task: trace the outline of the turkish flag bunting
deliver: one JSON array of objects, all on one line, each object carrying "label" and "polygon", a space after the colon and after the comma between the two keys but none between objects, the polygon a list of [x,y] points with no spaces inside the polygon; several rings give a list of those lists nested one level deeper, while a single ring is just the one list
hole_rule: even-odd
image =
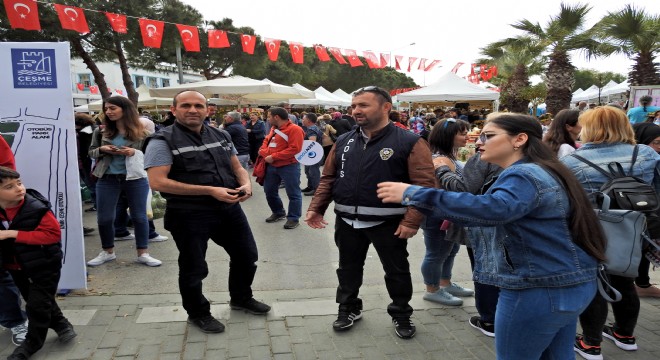
[{"label": "turkish flag bunting", "polygon": [[230,47],[230,45],[226,31],[220,30],[210,29],[212,30],[208,30],[208,38],[209,48],[225,48]]},{"label": "turkish flag bunting", "polygon": [[79,83],[76,84],[78,90],[81,91],[83,91],[85,86],[83,85],[85,84]]},{"label": "turkish flag bunting", "polygon": [[368,66],[372,69],[381,67],[380,64],[378,57],[373,52],[369,51],[364,51],[363,54]]},{"label": "turkish flag bunting", "polygon": [[11,27],[15,29],[35,30],[40,31],[41,29],[39,18],[37,3],[32,0],[5,0],[4,3],[8,19]]},{"label": "turkish flag bunting", "polygon": [[471,71],[470,75],[475,75],[475,70],[477,66],[477,64],[473,64],[475,63],[471,64]]},{"label": "turkish flag bunting", "polygon": [[422,59],[421,58],[418,66],[418,70],[425,70],[426,67],[426,63],[425,65],[427,59],[423,58]]},{"label": "turkish flag bunting", "polygon": [[69,6],[58,4],[53,4],[58,14],[61,25],[63,29],[72,30],[76,31],[83,34],[89,33],[89,29],[84,13],[83,9],[77,7]]},{"label": "turkish flag bunting", "polygon": [[339,64],[347,64],[347,63],[342,54],[340,49],[339,48],[331,47],[327,49],[333,56]]},{"label": "turkish flag bunting", "polygon": [[453,67],[454,68],[450,71],[457,74],[458,69],[465,63],[459,62]]},{"label": "turkish flag bunting", "polygon": [[264,41],[268,55],[269,59],[274,62],[277,61],[278,56],[280,47],[281,40],[273,39],[265,39],[265,41]]},{"label": "turkish flag bunting", "polygon": [[385,54],[381,53],[380,56],[380,67],[383,68],[387,66],[388,66],[390,59],[390,54]]},{"label": "turkish flag bunting", "polygon": [[407,71],[410,72],[411,70],[412,66],[418,58],[414,57],[409,57],[409,63]]},{"label": "turkish flag bunting", "polygon": [[184,47],[187,52],[200,52],[200,46],[199,35],[197,27],[195,26],[176,24],[177,28],[179,31]]},{"label": "turkish flag bunting", "polygon": [[320,61],[325,62],[330,61],[330,58],[325,48],[326,47],[324,47],[320,45],[315,45],[314,48],[317,55]]},{"label": "turkish flag bunting", "polygon": [[164,26],[164,22],[155,20],[140,18],[139,23],[144,46],[148,47],[159,48],[161,47]]},{"label": "turkish flag bunting", "polygon": [[425,71],[429,71],[433,69],[436,65],[440,63],[441,60],[434,60],[423,70]]},{"label": "turkish flag bunting", "polygon": [[496,65],[493,65],[491,68],[491,72],[493,77],[496,77],[498,74],[498,70]]},{"label": "turkish flag bunting", "polygon": [[348,59],[349,64],[353,67],[363,66],[364,65],[359,59],[355,50],[345,49],[344,50]]},{"label": "turkish flag bunting", "polygon": [[99,90],[98,86],[90,86],[89,88],[91,93],[94,94],[98,94]]},{"label": "turkish flag bunting", "polygon": [[401,70],[401,63],[402,61],[404,56],[399,55],[395,55],[395,69],[397,70]]},{"label": "turkish flag bunting", "polygon": [[247,34],[242,34],[241,36],[241,40],[242,48],[244,52],[252,55],[254,53],[256,42],[256,36]]},{"label": "turkish flag bunting", "polygon": [[302,64],[304,61],[304,46],[300,43],[298,43],[290,42],[289,45],[292,58],[293,62],[297,64]]},{"label": "turkish flag bunting", "polygon": [[118,33],[123,33],[123,34],[127,33],[127,19],[125,15],[106,12],[105,13],[105,14],[110,23],[111,26],[114,31]]}]

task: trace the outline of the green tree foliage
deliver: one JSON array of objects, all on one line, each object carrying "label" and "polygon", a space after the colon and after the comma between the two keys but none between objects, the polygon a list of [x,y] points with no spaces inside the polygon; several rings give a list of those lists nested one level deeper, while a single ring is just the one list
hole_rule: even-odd
[{"label": "green tree foliage", "polygon": [[595,70],[589,69],[579,69],[575,71],[575,83],[573,87],[573,92],[580,88],[585,90],[591,86],[594,85],[601,87],[607,84],[610,80],[614,80],[615,82],[620,83],[626,80],[626,76],[621,74],[610,72],[600,72]]}]

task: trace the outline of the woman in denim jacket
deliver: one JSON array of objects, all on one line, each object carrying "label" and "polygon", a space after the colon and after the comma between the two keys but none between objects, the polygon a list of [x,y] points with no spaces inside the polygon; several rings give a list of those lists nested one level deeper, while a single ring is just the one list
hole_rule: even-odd
[{"label": "woman in denim jacket", "polygon": [[399,183],[379,183],[378,196],[385,202],[400,202],[405,205],[412,205],[425,214],[433,214],[470,227],[470,236],[475,257],[474,281],[501,287],[495,320],[495,338],[497,359],[568,359],[573,357],[574,333],[578,316],[592,300],[596,292],[597,262],[604,259],[604,237],[586,194],[571,172],[557,160],[554,154],[542,141],[542,130],[538,120],[523,114],[499,113],[490,116],[479,138],[481,159],[497,165],[504,169],[496,181],[484,195],[450,192]]},{"label": "woman in denim jacket", "polygon": [[[575,351],[586,359],[602,359],[600,344],[604,336],[614,341],[615,345],[624,350],[637,350],[637,344],[633,335],[640,309],[640,302],[634,286],[634,278],[610,275],[611,285],[622,293],[622,300],[612,304],[615,323],[610,326],[605,326],[608,310],[608,306],[606,301],[599,293],[580,317],[580,321],[584,335],[576,338]],[[604,106],[593,109],[582,114],[579,120],[582,126],[581,138],[584,143],[575,153],[606,169],[611,162],[619,162],[627,173],[630,168],[635,142],[634,132],[625,113],[621,110],[610,106]],[[638,154],[633,169],[633,175],[647,183],[655,186],[656,192],[660,191],[660,156],[650,146],[638,145]],[[578,159],[570,155],[560,159],[573,172],[588,194],[598,192],[602,185],[609,180],[604,175]]]}]

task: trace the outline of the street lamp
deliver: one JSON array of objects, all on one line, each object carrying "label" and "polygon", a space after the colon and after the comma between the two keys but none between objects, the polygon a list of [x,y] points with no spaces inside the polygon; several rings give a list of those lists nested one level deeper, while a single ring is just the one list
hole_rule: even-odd
[{"label": "street lamp", "polygon": [[393,51],[397,51],[403,49],[407,47],[416,45],[415,41],[414,43],[413,41],[412,43],[389,51],[390,61],[390,67],[395,68],[395,60],[393,57]]}]

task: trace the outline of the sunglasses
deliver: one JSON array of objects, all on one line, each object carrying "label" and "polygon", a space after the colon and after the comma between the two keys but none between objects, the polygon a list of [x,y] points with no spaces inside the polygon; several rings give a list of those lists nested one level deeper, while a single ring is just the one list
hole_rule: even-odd
[{"label": "sunglasses", "polygon": [[506,133],[484,133],[482,132],[479,136],[479,141],[483,144],[484,144],[490,139],[495,136],[504,134]]},{"label": "sunglasses", "polygon": [[447,128],[449,123],[454,123],[454,124],[456,123],[456,119],[452,118],[448,118],[443,125],[443,129],[446,129]]},{"label": "sunglasses", "polygon": [[389,93],[385,90],[377,86],[366,86],[355,91],[353,95],[353,96],[360,95],[365,92],[369,92],[374,93],[380,95],[384,100],[385,98],[386,102],[392,103],[392,99]]}]

